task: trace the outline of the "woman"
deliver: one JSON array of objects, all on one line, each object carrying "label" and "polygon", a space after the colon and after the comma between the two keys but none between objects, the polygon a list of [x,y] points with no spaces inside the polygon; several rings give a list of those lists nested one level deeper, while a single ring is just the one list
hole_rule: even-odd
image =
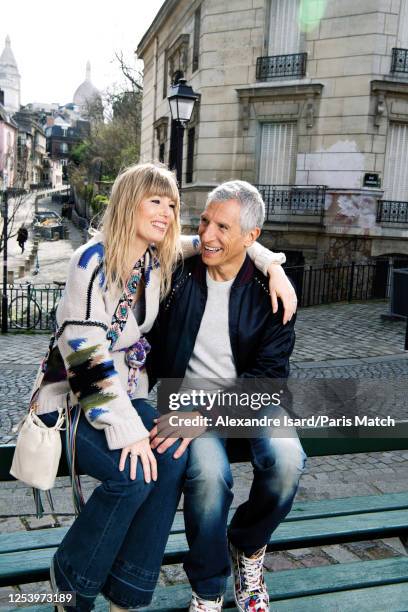
[{"label": "woman", "polygon": [[[187,453],[178,459],[172,458],[178,442],[162,454],[151,451],[148,432],[153,428],[157,413],[145,400],[148,393],[148,380],[144,365],[149,346],[143,335],[150,330],[157,315],[160,297],[168,292],[174,267],[180,252],[180,203],[177,185],[173,174],[161,165],[142,164],[128,168],[116,179],[103,223],[103,231],[77,250],[71,260],[65,293],[57,309],[57,340],[69,381],[50,381],[40,389],[37,412],[47,426],[54,425],[58,417],[58,407],[63,406],[69,392],[72,406],[71,417],[76,429],[75,443],[70,450],[75,451],[76,469],[101,481],[64,538],[53,559],[51,576],[54,588],[59,591],[73,591],[77,594],[75,610],[84,611],[91,610],[96,596],[101,592],[112,602],[111,609],[140,607],[149,604],[157,580],[165,545],[180,496]],[[157,520],[156,541],[145,541],[143,520]],[[153,490],[158,515],[143,517],[143,504]],[[257,245],[258,265],[264,267],[270,262],[281,260]],[[183,241],[185,254],[195,254],[199,246],[196,237],[186,237]],[[293,300],[285,284],[280,291]]]}]

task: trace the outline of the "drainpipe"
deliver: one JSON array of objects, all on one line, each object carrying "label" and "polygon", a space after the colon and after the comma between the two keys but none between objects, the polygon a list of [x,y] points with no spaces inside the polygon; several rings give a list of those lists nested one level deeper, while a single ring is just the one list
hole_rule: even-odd
[{"label": "drainpipe", "polygon": [[159,45],[158,36],[156,36],[154,42],[155,47],[154,48],[154,83],[153,88],[154,92],[153,101],[153,112],[152,127],[151,150],[151,159],[154,160],[155,137],[155,133],[154,126],[157,116],[157,91],[158,69],[158,47]]}]

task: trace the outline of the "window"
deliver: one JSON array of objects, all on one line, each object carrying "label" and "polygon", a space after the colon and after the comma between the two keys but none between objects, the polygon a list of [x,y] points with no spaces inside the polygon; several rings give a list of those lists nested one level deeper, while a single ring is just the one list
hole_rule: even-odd
[{"label": "window", "polygon": [[299,16],[300,4],[299,0],[271,0],[270,7],[268,56],[295,54],[300,52],[300,37]]},{"label": "window", "polygon": [[159,145],[159,161],[162,163],[164,163],[165,159],[165,144],[164,142]]},{"label": "window", "polygon": [[397,42],[397,46],[404,49],[408,48],[408,0],[401,0],[400,12],[399,19],[399,24]]},{"label": "window", "polygon": [[180,80],[184,78],[184,71],[177,69],[172,76],[171,83],[173,85],[177,85],[180,81]]},{"label": "window", "polygon": [[173,85],[175,77],[182,78],[187,71],[188,66],[189,44],[189,34],[180,34],[173,44],[165,51],[164,60],[163,96],[164,99],[168,95],[167,88],[169,80]]},{"label": "window", "polygon": [[170,141],[169,156],[169,160],[168,165],[171,170],[175,169],[176,165],[177,157],[177,149],[179,133],[178,132],[178,123],[176,120],[172,120],[171,125]]},{"label": "window", "polygon": [[194,159],[195,134],[195,127],[191,127],[193,128],[188,129],[187,148],[187,154],[186,177],[186,183],[193,183]]},{"label": "window", "polygon": [[389,125],[384,170],[384,199],[396,201],[408,201],[408,124],[391,122]]},{"label": "window", "polygon": [[60,152],[63,153],[67,153],[68,151],[68,144],[66,143],[60,143]]},{"label": "window", "polygon": [[163,84],[163,88],[162,95],[163,99],[166,98],[167,94],[168,80],[168,72],[169,68],[168,63],[168,52],[166,51],[164,55],[164,61]]},{"label": "window", "polygon": [[297,140],[296,123],[292,122],[283,123],[277,122],[275,123],[262,123],[261,143],[259,173],[259,184],[264,185],[289,185],[294,181],[296,172]]},{"label": "window", "polygon": [[192,72],[195,72],[199,67],[200,40],[201,22],[201,6],[194,12],[194,23],[193,46]]}]

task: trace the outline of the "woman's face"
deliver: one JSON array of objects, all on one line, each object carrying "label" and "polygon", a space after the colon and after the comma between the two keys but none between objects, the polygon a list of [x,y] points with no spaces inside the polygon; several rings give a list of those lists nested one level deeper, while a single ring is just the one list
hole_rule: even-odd
[{"label": "woman's face", "polygon": [[153,243],[158,243],[162,241],[171,224],[175,222],[175,211],[176,203],[166,196],[153,195],[142,200],[137,211],[137,215],[136,238],[142,241],[147,245]]}]

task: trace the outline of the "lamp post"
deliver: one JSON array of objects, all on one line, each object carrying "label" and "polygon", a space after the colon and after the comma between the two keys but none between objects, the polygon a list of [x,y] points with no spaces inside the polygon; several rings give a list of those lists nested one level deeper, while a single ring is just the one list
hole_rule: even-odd
[{"label": "lamp post", "polygon": [[7,260],[8,254],[7,250],[8,214],[8,197],[7,182],[5,182],[5,188],[3,194],[3,199],[1,212],[3,219],[3,276],[2,299],[2,312],[1,329],[2,333],[6,333],[8,330],[8,308],[7,285],[7,277],[8,271]]},{"label": "lamp post", "polygon": [[191,86],[187,85],[185,78],[180,78],[177,83],[172,86],[168,98],[172,118],[176,123],[177,127],[176,140],[176,153],[175,157],[176,167],[176,174],[180,191],[182,186],[182,170],[183,148],[184,129],[191,118],[195,102],[198,98],[198,94],[194,92]]}]

